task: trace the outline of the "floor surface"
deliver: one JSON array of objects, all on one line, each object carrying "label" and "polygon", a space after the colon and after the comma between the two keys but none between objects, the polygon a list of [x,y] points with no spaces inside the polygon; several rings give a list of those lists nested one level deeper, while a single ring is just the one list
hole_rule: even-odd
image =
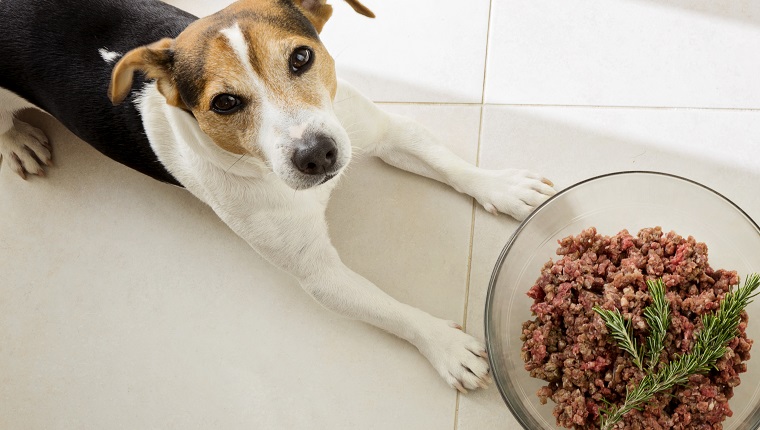
[{"label": "floor surface", "polygon": [[[519,428],[494,387],[463,396],[446,386],[415,348],[381,331],[327,312],[301,291],[294,279],[266,263],[199,201],[181,189],[157,183],[101,156],[48,116],[28,111],[24,117],[46,131],[55,147],[56,165],[46,177],[23,181],[5,167],[0,174],[0,429],[447,429],[470,430]],[[339,74],[389,111],[405,114],[422,122],[462,157],[485,168],[517,167],[533,170],[552,179],[560,190],[590,176],[621,170],[656,170],[685,176],[718,190],[760,221],[760,55],[760,2],[753,0],[455,0],[363,1],[378,16],[374,21],[355,14],[344,2],[333,0],[335,12],[321,36],[337,61]],[[460,321],[470,333],[482,338],[484,298],[495,259],[518,223],[506,216],[492,217],[467,197],[439,184],[392,168],[375,159],[358,159],[338,187],[327,210],[333,239],[348,264],[395,297],[441,317]],[[172,4],[200,15],[212,13],[230,1],[172,0]]]}]

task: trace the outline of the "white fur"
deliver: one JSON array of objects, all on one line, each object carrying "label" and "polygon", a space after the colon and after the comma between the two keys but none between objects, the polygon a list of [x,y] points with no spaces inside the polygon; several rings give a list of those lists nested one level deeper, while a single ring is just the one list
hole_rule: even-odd
[{"label": "white fur", "polygon": [[110,51],[105,48],[100,48],[98,51],[101,57],[105,62],[109,64],[113,64],[117,59],[123,55],[122,53]]},{"label": "white fur", "polygon": [[295,139],[301,139],[303,136],[305,131],[309,124],[305,123],[297,126],[292,126],[288,129],[290,138]]},{"label": "white fur", "polygon": [[52,161],[52,154],[48,146],[48,139],[42,131],[26,123],[14,118],[14,113],[22,109],[33,107],[31,103],[11,92],[0,87],[0,128],[0,162],[26,180],[27,174],[44,176],[44,169],[42,164],[50,165]]},{"label": "white fur", "polygon": [[[324,214],[328,198],[336,181],[296,192],[268,166],[251,158],[241,159],[220,149],[200,130],[196,121],[186,112],[167,104],[154,85],[148,85],[137,101],[151,145],[163,164],[189,191],[208,204],[231,228],[271,263],[293,274],[308,293],[324,306],[343,315],[370,323],[413,343],[450,385],[462,390],[485,386],[490,380],[483,344],[460,330],[456,323],[439,319],[395,300],[344,265],[329,239]],[[460,191],[470,193],[486,206],[520,217],[555,192],[542,182],[539,176],[520,171],[486,171],[467,164],[435,141],[431,134],[421,126],[404,118],[384,113],[350,86],[339,81],[338,93],[330,113],[357,130],[352,143],[396,166],[445,182]]]}]

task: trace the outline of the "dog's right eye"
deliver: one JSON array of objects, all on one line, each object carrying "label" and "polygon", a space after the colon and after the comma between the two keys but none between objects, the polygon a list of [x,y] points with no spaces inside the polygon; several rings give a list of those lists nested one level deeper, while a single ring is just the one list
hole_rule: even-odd
[{"label": "dog's right eye", "polygon": [[233,113],[242,108],[243,104],[242,100],[238,97],[230,94],[220,94],[215,97],[212,101],[211,111],[212,110],[217,113],[222,114],[229,114]]}]

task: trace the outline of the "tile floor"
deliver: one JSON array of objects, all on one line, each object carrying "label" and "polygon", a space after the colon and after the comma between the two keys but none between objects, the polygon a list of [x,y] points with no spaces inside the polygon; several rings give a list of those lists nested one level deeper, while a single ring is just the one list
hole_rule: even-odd
[{"label": "tile floor", "polygon": [[[414,348],[376,329],[338,317],[315,304],[288,275],[270,267],[198,201],[180,189],[156,183],[102,157],[46,115],[28,111],[25,116],[47,132],[56,147],[56,166],[46,178],[24,182],[0,167],[0,423],[1,429],[517,429],[517,425],[494,388],[461,396],[447,387]],[[335,13],[322,34],[338,63],[339,74],[391,111],[412,116],[434,130],[453,151],[485,168],[522,167],[545,174],[561,189],[590,176],[618,170],[658,170],[690,177],[723,193],[760,220],[760,78],[760,1],[748,0],[475,0],[364,1],[379,17],[372,21],[355,14],[344,3],[334,0]],[[484,299],[488,279],[499,251],[518,223],[505,216],[493,217],[474,205],[472,200],[434,182],[395,170],[374,159],[359,159],[337,189],[328,211],[333,239],[348,264],[398,298],[444,318],[462,321],[470,332],[482,337]],[[172,4],[204,16],[230,1],[172,0]]]}]

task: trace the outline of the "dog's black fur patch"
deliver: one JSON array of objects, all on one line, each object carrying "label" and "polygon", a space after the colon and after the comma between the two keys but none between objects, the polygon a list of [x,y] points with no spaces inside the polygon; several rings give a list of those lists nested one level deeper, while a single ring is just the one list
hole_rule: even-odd
[{"label": "dog's black fur patch", "polygon": [[145,134],[140,115],[133,102],[134,98],[147,82],[137,73],[130,96],[120,105],[114,107],[107,96],[113,65],[105,62],[98,52],[102,48],[123,54],[136,47],[149,44],[166,37],[174,38],[197,18],[188,13],[156,0],[0,0],[0,86],[13,92],[53,115],[76,135],[110,158],[161,181],[180,185],[157,159]]}]

